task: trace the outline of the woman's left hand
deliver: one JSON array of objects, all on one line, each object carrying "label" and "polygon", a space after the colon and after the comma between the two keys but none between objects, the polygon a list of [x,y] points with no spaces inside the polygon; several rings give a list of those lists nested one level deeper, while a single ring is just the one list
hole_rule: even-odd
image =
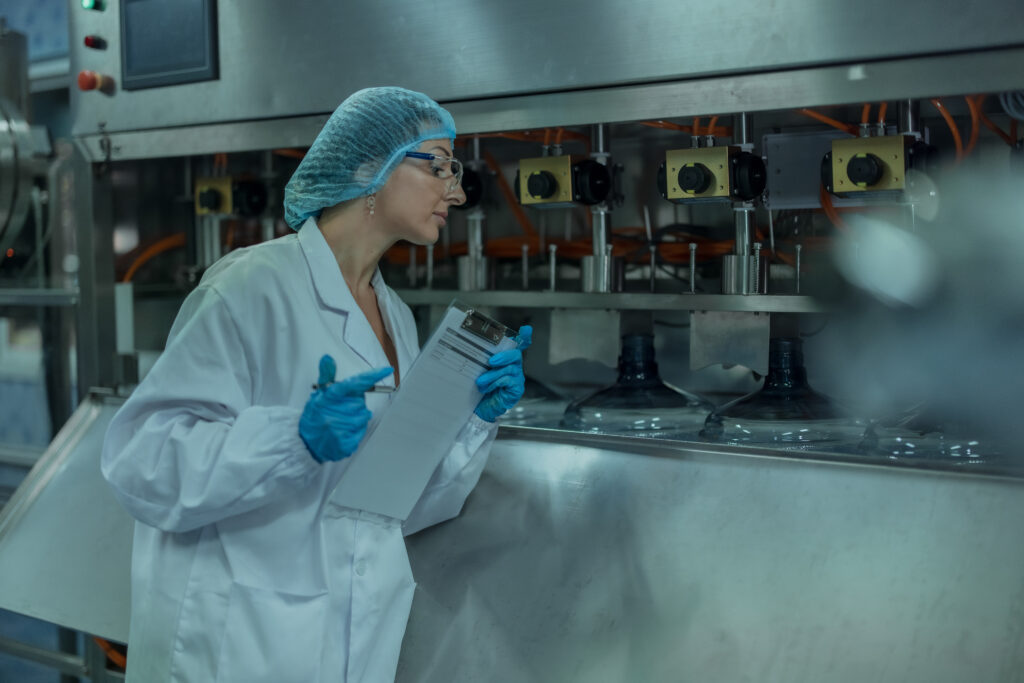
[{"label": "woman's left hand", "polygon": [[520,329],[516,338],[517,344],[516,348],[502,351],[492,356],[488,362],[490,368],[478,377],[476,381],[477,386],[484,395],[475,409],[475,414],[485,421],[492,422],[514,406],[523,395],[525,390],[525,377],[522,366],[523,357],[522,352],[529,347],[532,341],[532,326],[524,325]]}]

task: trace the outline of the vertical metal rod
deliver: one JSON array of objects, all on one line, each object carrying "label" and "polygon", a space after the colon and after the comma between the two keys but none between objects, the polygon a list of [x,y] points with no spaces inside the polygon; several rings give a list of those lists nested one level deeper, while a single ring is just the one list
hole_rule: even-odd
[{"label": "vertical metal rod", "polygon": [[920,131],[920,103],[914,99],[901,100],[898,109],[898,133],[918,135]]},{"label": "vertical metal rod", "polygon": [[426,253],[427,257],[426,262],[426,283],[425,285],[427,289],[432,289],[434,273],[433,274],[434,266],[434,251],[435,245],[429,244],[426,248],[427,252]]},{"label": "vertical metal rod", "polygon": [[753,265],[750,292],[753,294],[761,293],[760,280],[760,273],[761,255],[762,243],[756,241],[753,245]]},{"label": "vertical metal rod", "polygon": [[696,260],[697,244],[693,242],[689,242],[690,262],[690,270],[689,274],[690,286],[690,292],[695,294],[696,284]]},{"label": "vertical metal rod", "polygon": [[601,292],[608,292],[606,286],[606,275],[608,268],[606,261],[607,233],[607,211],[603,204],[592,208],[593,219],[592,236],[592,245],[594,260],[594,291]]},{"label": "vertical metal rod", "polygon": [[549,258],[548,260],[549,264],[549,287],[550,291],[555,291],[556,287],[557,266],[556,257],[557,245],[552,244],[548,246]]},{"label": "vertical metal rod", "polygon": [[523,244],[521,247],[521,266],[522,290],[528,290],[529,286],[529,248],[527,244]]},{"label": "vertical metal rod", "polygon": [[611,292],[613,260],[612,256],[613,248],[610,244],[605,246],[605,254],[604,263],[605,267],[601,276],[602,284],[600,292]]},{"label": "vertical metal rod", "polygon": [[801,287],[801,257],[802,245],[798,243],[795,247],[796,252],[795,273],[796,293],[800,295]]},{"label": "vertical metal rod", "polygon": [[769,238],[770,250],[773,255],[775,252],[775,240],[774,233],[773,212],[769,207],[768,211],[769,233]]},{"label": "vertical metal rod", "polygon": [[734,115],[733,120],[733,125],[732,138],[734,144],[742,145],[751,144],[751,118],[749,114],[745,113],[739,113]]},{"label": "vertical metal rod", "polygon": [[650,290],[653,294],[655,290],[656,272],[656,260],[657,248],[653,243],[648,246],[650,254]]},{"label": "vertical metal rod", "polygon": [[734,207],[735,225],[735,253],[737,257],[736,275],[738,287],[734,288],[737,293],[748,294],[750,290],[750,242],[753,208],[748,206]]}]

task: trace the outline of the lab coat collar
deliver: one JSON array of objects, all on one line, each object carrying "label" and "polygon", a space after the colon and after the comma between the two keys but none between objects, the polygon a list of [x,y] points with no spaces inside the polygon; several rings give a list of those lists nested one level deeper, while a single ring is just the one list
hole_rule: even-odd
[{"label": "lab coat collar", "polygon": [[[298,234],[300,244],[310,269],[312,280],[318,296],[326,307],[344,314],[340,332],[343,342],[366,361],[371,368],[387,365],[387,359],[379,342],[368,321],[356,302],[343,276],[334,254],[323,235],[314,218],[309,218],[301,227]],[[387,290],[383,278],[378,267],[372,276],[371,281],[386,327],[394,342],[395,334],[390,319],[391,313],[386,296],[381,296]]]},{"label": "lab coat collar", "polygon": [[339,311],[348,312],[358,308],[335,257],[314,218],[309,218],[301,227],[298,233],[298,238],[309,267],[314,286],[322,302],[328,307]]}]

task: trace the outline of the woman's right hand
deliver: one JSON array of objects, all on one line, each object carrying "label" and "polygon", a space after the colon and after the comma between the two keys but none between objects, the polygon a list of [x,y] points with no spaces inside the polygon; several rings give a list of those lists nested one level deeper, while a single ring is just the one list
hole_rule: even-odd
[{"label": "woman's right hand", "polygon": [[335,383],[336,363],[329,354],[320,359],[319,380],[304,408],[299,423],[299,434],[314,459],[321,463],[328,461],[338,461],[350,456],[357,448],[365,434],[372,415],[366,406],[364,393],[382,379],[394,373],[391,367],[383,367],[356,375]]}]

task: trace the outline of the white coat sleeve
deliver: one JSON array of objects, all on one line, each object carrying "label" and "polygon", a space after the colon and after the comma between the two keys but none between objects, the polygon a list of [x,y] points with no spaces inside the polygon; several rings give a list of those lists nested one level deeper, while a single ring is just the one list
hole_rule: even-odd
[{"label": "white coat sleeve", "polygon": [[259,507],[308,485],[319,474],[320,465],[312,458],[298,434],[300,410],[289,406],[252,406],[252,374],[241,333],[223,298],[210,286],[198,288],[188,297],[174,324],[164,353],[112,420],[104,440],[101,469],[122,505],[139,521],[166,531],[188,531]]},{"label": "white coat sleeve", "polygon": [[460,513],[466,499],[479,480],[488,458],[492,444],[497,432],[497,425],[483,420],[474,414],[460,432],[451,450],[437,467],[423,493],[407,519],[403,524],[403,534],[409,535],[430,526],[455,517]]}]

